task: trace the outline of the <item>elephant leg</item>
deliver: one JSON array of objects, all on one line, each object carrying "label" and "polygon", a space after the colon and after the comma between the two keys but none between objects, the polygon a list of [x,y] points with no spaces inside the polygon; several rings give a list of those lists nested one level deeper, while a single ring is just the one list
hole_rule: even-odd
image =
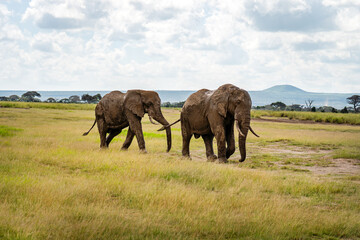
[{"label": "elephant leg", "polygon": [[106,137],[107,129],[106,124],[104,120],[100,118],[101,119],[97,119],[97,125],[100,137],[100,148],[106,148],[107,146],[106,141]]},{"label": "elephant leg", "polygon": [[227,161],[226,157],[226,153],[225,130],[223,127],[218,126],[215,132],[215,137],[217,142],[218,150],[218,156],[219,162],[226,163]]},{"label": "elephant leg", "polygon": [[131,114],[129,114],[128,118],[129,124],[129,128],[133,131],[136,136],[139,148],[142,152],[146,153],[145,143],[142,129],[141,118]]},{"label": "elephant leg", "polygon": [[133,131],[132,131],[129,126],[126,138],[121,149],[123,150],[127,150],[131,144],[133,139],[135,135]]},{"label": "elephant leg", "polygon": [[214,153],[213,148],[213,140],[214,136],[212,135],[202,135],[206,149],[206,154],[208,161],[214,161],[218,158],[217,157]]},{"label": "elephant leg", "polygon": [[110,143],[114,137],[121,133],[122,129],[111,129],[109,134],[106,139],[106,146],[108,147]]},{"label": "elephant leg", "polygon": [[235,146],[234,129],[234,122],[226,127],[226,141],[227,145],[226,152],[226,158],[228,159],[235,151]]},{"label": "elephant leg", "polygon": [[192,135],[186,126],[184,122],[185,121],[181,121],[182,138],[183,142],[182,147],[182,154],[185,158],[186,157],[190,158],[190,153],[189,149],[190,141],[192,137]]}]

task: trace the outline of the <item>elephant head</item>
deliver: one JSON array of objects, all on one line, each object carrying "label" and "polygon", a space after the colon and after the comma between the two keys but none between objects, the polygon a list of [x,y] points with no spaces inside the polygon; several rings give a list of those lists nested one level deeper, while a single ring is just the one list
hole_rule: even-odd
[{"label": "elephant head", "polygon": [[224,118],[230,118],[235,120],[235,126],[239,133],[239,148],[241,156],[240,162],[243,162],[246,158],[246,140],[249,129],[255,136],[259,137],[252,129],[250,125],[251,113],[251,106],[252,104],[250,96],[248,92],[233,85],[229,84],[226,84],[219,87],[213,94],[213,104],[219,114]]},{"label": "elephant head", "polygon": [[163,125],[166,130],[167,140],[167,152],[169,152],[171,148],[171,129],[168,122],[164,117],[161,111],[161,101],[159,96],[156,92],[152,91],[138,90],[129,90],[126,94],[124,103],[126,108],[136,115],[141,118],[143,117],[145,113],[148,113],[149,119],[153,124],[152,118],[158,122]]}]

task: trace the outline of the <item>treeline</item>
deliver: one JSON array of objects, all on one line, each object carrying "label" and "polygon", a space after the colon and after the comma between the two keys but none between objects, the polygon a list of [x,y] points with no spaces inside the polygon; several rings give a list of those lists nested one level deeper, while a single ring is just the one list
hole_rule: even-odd
[{"label": "treeline", "polygon": [[[101,100],[102,96],[98,94],[92,96],[88,94],[83,94],[81,97],[77,95],[73,95],[68,98],[64,98],[59,100],[56,99],[51,97],[47,99],[43,102],[51,103],[97,103]],[[38,92],[34,91],[28,91],[20,96],[20,97],[16,95],[12,95],[8,97],[2,96],[0,97],[0,101],[4,101],[23,102],[42,102],[39,98],[41,96]]]},{"label": "treeline", "polygon": [[[269,105],[252,107],[254,109],[259,110],[282,111],[289,111],[312,112],[322,112],[345,113],[355,113],[360,112],[360,95],[354,95],[346,99],[347,103],[351,105],[350,107],[345,107],[342,109],[337,109],[331,106],[327,106],[317,107],[313,106],[314,100],[306,100],[305,105],[297,104],[287,105],[282,102],[274,102]],[[64,98],[59,100],[51,97],[44,101],[43,102],[51,103],[98,103],[102,97],[99,93],[92,96],[88,94],[84,94],[81,96],[73,95],[68,98]],[[8,97],[2,96],[0,97],[0,101],[25,102],[42,102],[42,101],[38,98],[42,96],[37,92],[35,91],[28,91],[20,96],[12,95]],[[162,107],[175,108],[182,108],[185,102],[184,100],[179,102],[165,102],[161,104]]]},{"label": "treeline", "polygon": [[281,102],[276,102],[269,104],[271,105],[259,106],[253,107],[253,109],[260,110],[281,111],[290,111],[311,112],[322,112],[343,113],[355,113],[360,112],[360,96],[358,95],[354,95],[346,99],[348,103],[349,104],[353,106],[349,107],[345,107],[342,109],[337,109],[331,106],[325,106],[317,107],[313,106],[314,100],[309,100],[305,101],[305,105],[296,104],[288,105],[285,104]]},{"label": "treeline", "polygon": [[169,102],[165,102],[161,104],[162,107],[177,108],[182,108],[185,102],[186,101],[182,101],[180,102],[175,102],[171,103]]}]

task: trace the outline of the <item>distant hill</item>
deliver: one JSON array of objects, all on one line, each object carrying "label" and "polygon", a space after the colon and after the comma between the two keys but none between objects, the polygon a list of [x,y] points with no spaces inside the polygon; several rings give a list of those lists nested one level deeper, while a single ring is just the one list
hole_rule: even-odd
[{"label": "distant hill", "polygon": [[249,91],[254,106],[261,106],[268,105],[274,102],[280,101],[288,105],[296,104],[305,105],[305,101],[310,100],[314,100],[313,105],[317,107],[324,106],[331,106],[340,109],[350,105],[346,102],[346,98],[347,98],[357,93],[319,93],[307,92],[299,88],[295,87],[291,85],[277,85],[270,88],[260,91]]},{"label": "distant hill", "polygon": [[291,92],[302,93],[306,93],[305,91],[299,88],[295,87],[291,85],[277,85],[272,87],[271,87],[262,91],[262,92],[279,93],[287,93]]}]

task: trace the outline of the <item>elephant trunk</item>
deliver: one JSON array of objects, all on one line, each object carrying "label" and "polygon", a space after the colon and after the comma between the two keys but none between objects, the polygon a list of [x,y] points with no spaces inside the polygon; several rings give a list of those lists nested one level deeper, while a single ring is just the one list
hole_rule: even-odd
[{"label": "elephant trunk", "polygon": [[167,142],[167,152],[169,152],[171,148],[172,143],[171,136],[171,127],[167,125],[169,125],[168,121],[164,118],[162,114],[161,113],[159,114],[158,115],[153,117],[156,121],[163,125],[163,126],[166,130]]},{"label": "elephant trunk", "polygon": [[240,123],[240,122],[236,120],[236,124],[235,122],[238,132],[239,130],[239,141],[238,141],[240,153],[241,157],[239,161],[241,162],[245,161],[246,157],[246,141],[248,132],[250,125],[250,121],[245,121],[245,123]]}]

